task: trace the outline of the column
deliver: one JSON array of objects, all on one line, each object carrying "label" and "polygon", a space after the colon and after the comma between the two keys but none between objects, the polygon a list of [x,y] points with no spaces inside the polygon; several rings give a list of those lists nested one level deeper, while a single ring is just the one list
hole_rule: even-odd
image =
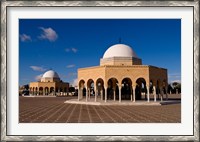
[{"label": "column", "polygon": [[103,99],[103,87],[100,92],[101,98],[102,101]]},{"label": "column", "polygon": [[113,93],[114,97],[114,102],[116,99],[116,95],[115,88],[112,89],[114,89]]},{"label": "column", "polygon": [[45,89],[43,89],[43,97],[45,94]]},{"label": "column", "polygon": [[178,94],[178,89],[176,89],[176,94]]},{"label": "column", "polygon": [[78,88],[78,101],[80,101],[80,88]]},{"label": "column", "polygon": [[47,94],[49,97],[50,92],[49,88],[48,87]]},{"label": "column", "polygon": [[132,86],[133,99],[133,101],[134,103],[136,99],[135,96],[135,86]]},{"label": "column", "polygon": [[154,96],[154,102],[156,102],[156,97],[157,99],[156,94],[156,87],[154,85],[153,88],[154,92],[153,90]]},{"label": "column", "polygon": [[80,91],[80,99],[83,99],[83,88],[81,88]]},{"label": "column", "polygon": [[88,90],[86,86],[86,103],[88,100]]},{"label": "column", "polygon": [[165,88],[166,90],[166,100],[168,100],[168,96],[167,87]]},{"label": "column", "polygon": [[105,102],[107,102],[107,87],[105,85],[104,89],[105,87]]},{"label": "column", "polygon": [[147,86],[147,101],[150,102],[150,95],[149,90],[149,86]]},{"label": "column", "polygon": [[162,102],[163,100],[163,91],[161,86],[160,91],[160,98]]},{"label": "column", "polygon": [[130,93],[131,99],[131,103],[133,100],[133,94],[132,93],[133,91],[131,89],[131,95]]},{"label": "column", "polygon": [[91,94],[90,89],[88,89],[88,93],[89,99],[90,101],[90,96]]},{"label": "column", "polygon": [[59,96],[60,94],[60,87],[58,90]]},{"label": "column", "polygon": [[96,87],[94,87],[95,95],[95,103],[97,100],[97,92]]},{"label": "column", "polygon": [[121,85],[118,85],[119,89],[119,102],[121,102]]}]

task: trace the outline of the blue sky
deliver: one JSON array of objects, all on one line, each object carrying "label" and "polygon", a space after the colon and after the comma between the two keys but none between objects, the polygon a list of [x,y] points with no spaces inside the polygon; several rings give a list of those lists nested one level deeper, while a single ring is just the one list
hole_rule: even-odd
[{"label": "blue sky", "polygon": [[20,19],[19,22],[19,85],[27,84],[32,81],[36,81],[47,70],[52,69],[57,72],[62,80],[71,83],[77,78],[77,69],[80,68],[94,66],[98,66],[103,55],[106,50],[107,49],[114,44],[119,43],[119,38],[121,38],[121,43],[131,46],[138,56],[142,61],[144,65],[151,65],[161,67],[168,69],[168,78],[169,82],[176,80],[181,81],[181,19]]}]

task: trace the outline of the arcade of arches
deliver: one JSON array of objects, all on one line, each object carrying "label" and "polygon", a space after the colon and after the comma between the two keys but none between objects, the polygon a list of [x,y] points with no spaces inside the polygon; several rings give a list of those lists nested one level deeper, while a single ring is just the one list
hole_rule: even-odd
[{"label": "arcade of arches", "polygon": [[30,94],[35,95],[41,95],[45,96],[46,95],[50,96],[59,95],[67,95],[68,91],[68,87],[65,85],[60,85],[52,83],[46,83],[34,82],[34,83],[33,85],[33,81],[30,88]]},{"label": "arcade of arches", "polygon": [[87,80],[81,79],[79,82],[79,87],[78,100],[85,98],[86,102],[87,101],[92,97],[93,97],[95,102],[99,100],[107,102],[107,100],[119,101],[120,102],[123,100],[129,100],[135,102],[136,100],[140,100],[142,99],[142,95],[144,95],[146,100],[149,102],[150,100],[150,94],[153,94],[155,102],[159,97],[162,102],[163,98],[164,93],[165,94],[167,99],[167,86],[166,81],[165,79],[161,80],[150,80],[150,82],[147,82],[145,78],[141,77],[135,78],[135,79],[127,77],[119,79],[120,78],[115,77],[111,77],[107,79],[100,78],[94,79],[85,79]]}]

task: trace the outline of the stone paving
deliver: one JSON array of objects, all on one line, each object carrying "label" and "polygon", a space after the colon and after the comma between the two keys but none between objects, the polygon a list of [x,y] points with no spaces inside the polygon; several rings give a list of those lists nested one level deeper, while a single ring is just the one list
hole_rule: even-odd
[{"label": "stone paving", "polygon": [[[181,123],[181,103],[176,104],[160,105],[126,105],[91,105],[81,104],[63,103],[67,100],[74,99],[78,97],[71,97],[19,97],[19,122],[22,123]],[[171,98],[177,99],[174,94]]]}]

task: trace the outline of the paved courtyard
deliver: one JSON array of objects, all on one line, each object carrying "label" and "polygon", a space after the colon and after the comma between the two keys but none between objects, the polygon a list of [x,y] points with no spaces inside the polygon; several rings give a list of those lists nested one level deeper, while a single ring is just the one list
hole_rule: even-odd
[{"label": "paved courtyard", "polygon": [[[77,104],[63,103],[67,100],[74,99],[78,97],[19,97],[19,122],[22,123],[181,123],[181,103],[176,104],[160,105],[128,105],[127,106],[123,105],[95,105]],[[181,98],[171,94],[171,98],[176,99],[176,100]]]}]

